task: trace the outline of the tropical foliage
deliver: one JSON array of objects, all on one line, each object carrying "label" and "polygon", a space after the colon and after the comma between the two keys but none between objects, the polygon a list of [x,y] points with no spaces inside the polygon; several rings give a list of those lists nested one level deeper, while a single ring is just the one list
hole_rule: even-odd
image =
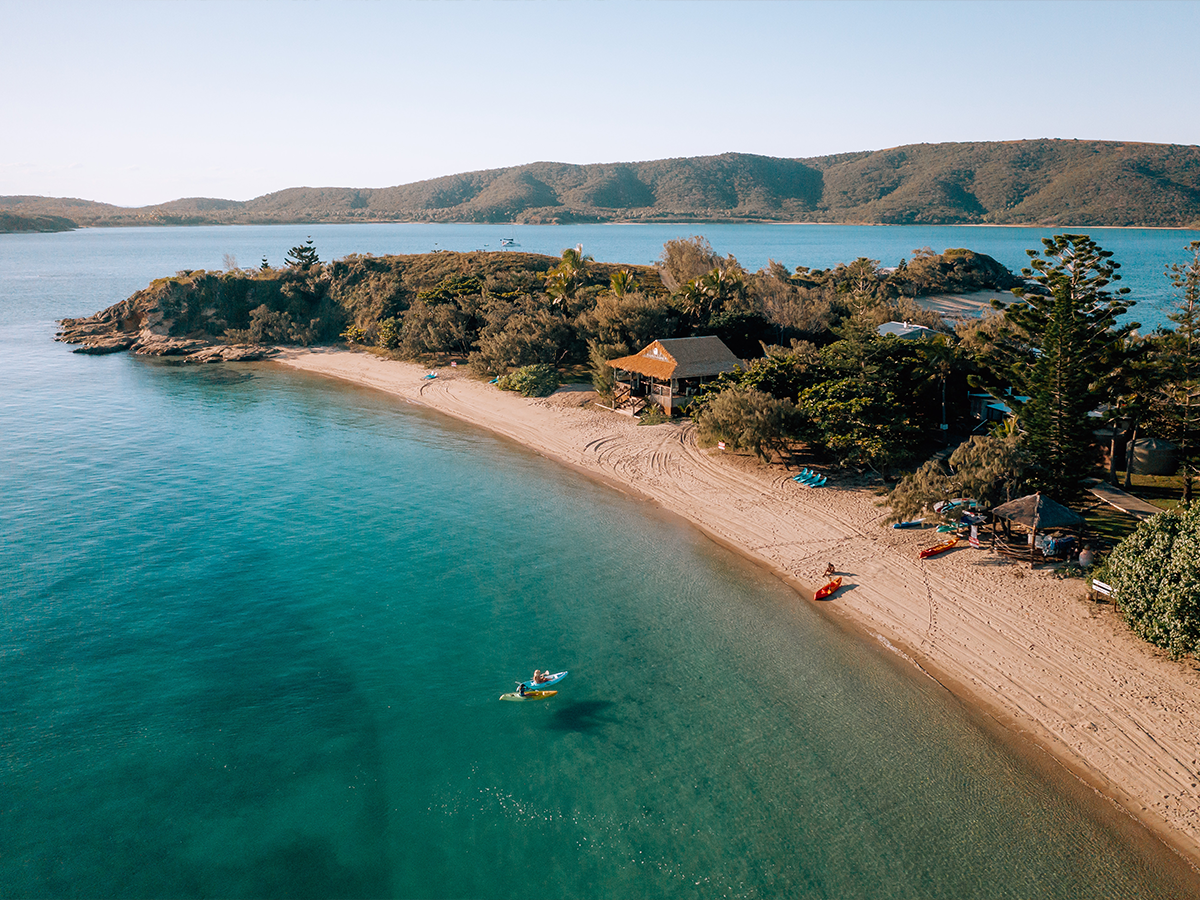
[{"label": "tropical foliage", "polygon": [[522,367],[499,378],[497,385],[501,390],[514,391],[528,397],[544,397],[554,392],[560,385],[558,371],[552,366],[541,363]]},{"label": "tropical foliage", "polygon": [[769,460],[772,452],[782,448],[794,432],[795,405],[790,400],[778,398],[750,387],[738,386],[722,392],[705,405],[694,417],[698,439],[702,446],[711,446],[723,440],[730,449],[752,451],[764,461]]},{"label": "tropical foliage", "polygon": [[1019,433],[1008,427],[993,435],[974,435],[955,449],[945,464],[937,459],[928,460],[914,471],[905,475],[889,493],[887,503],[891,510],[890,521],[901,521],[931,515],[937,502],[959,497],[971,498],[985,508],[1005,503],[1025,493],[1026,484],[1024,478],[1026,468]]},{"label": "tropical foliage", "polygon": [[1129,625],[1142,638],[1168,651],[1173,658],[1200,652],[1200,506],[1194,505],[1184,511],[1163,513],[1143,522],[1110,555],[1100,575],[1114,590],[1114,599]]}]

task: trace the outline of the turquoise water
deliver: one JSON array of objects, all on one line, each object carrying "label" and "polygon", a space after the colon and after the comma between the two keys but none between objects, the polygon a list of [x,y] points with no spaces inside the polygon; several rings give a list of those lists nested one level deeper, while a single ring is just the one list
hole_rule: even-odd
[{"label": "turquoise water", "polygon": [[[295,229],[89,231],[70,235],[0,237],[0,897],[144,897],[1180,897],[1197,884],[1101,800],[1013,754],[939,689],[866,641],[835,628],[783,585],[664,514],[501,440],[380,395],[265,365],[186,367],[126,356],[81,357],[50,341],[54,318],[105,307],[165,271],[220,265],[221,253],[236,252],[243,264],[297,242]],[[421,250],[374,225],[311,230],[324,254]],[[557,697],[543,703],[499,704],[495,698],[535,667],[572,670]]]}]

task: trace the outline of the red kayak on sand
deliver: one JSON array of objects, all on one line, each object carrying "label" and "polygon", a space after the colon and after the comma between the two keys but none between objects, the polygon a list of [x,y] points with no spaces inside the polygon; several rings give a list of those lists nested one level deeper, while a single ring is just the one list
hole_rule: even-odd
[{"label": "red kayak on sand", "polygon": [[816,591],[814,594],[814,600],[824,599],[830,596],[838,590],[842,583],[842,577],[838,576]]},{"label": "red kayak on sand", "polygon": [[923,559],[931,557],[941,553],[953,547],[959,542],[959,538],[956,537],[924,549],[919,552],[919,557]]}]

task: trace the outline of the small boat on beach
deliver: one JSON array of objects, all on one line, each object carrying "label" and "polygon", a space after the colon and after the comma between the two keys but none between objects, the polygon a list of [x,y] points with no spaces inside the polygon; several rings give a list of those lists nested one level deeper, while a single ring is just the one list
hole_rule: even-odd
[{"label": "small boat on beach", "polygon": [[831,596],[842,586],[842,577],[839,576],[834,578],[826,584],[817,590],[814,594],[814,600],[818,600],[827,598]]},{"label": "small boat on beach", "polygon": [[924,521],[924,517],[919,519],[911,520],[893,523],[892,528],[897,529],[903,529],[921,527]]},{"label": "small boat on beach", "polygon": [[537,690],[533,691],[526,691],[523,695],[517,692],[512,692],[503,694],[498,698],[502,701],[526,701],[546,699],[557,694],[556,690]]},{"label": "small boat on beach", "polygon": [[922,559],[926,559],[941,553],[953,547],[959,542],[960,538],[956,537],[944,541],[920,551],[918,556]]}]

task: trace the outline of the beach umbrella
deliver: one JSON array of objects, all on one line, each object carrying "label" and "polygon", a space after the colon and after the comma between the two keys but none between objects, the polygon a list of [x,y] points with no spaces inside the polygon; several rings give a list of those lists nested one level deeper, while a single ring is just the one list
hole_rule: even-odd
[{"label": "beach umbrella", "polygon": [[1085,523],[1084,517],[1039,492],[1009,502],[997,507],[992,510],[993,515],[1035,530],[1076,527]]}]

